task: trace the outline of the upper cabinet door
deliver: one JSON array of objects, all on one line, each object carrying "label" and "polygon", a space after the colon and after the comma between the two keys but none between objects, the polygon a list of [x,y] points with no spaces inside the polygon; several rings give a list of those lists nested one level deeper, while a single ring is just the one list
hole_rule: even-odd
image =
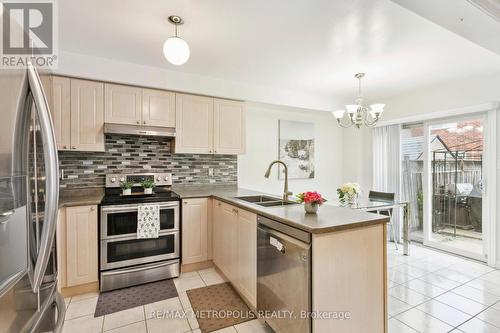
[{"label": "upper cabinet door", "polygon": [[219,154],[241,154],[245,153],[246,131],[245,132],[246,123],[245,119],[246,117],[245,106],[244,102],[240,102],[220,99],[214,99],[214,153]]},{"label": "upper cabinet door", "polygon": [[71,146],[71,118],[70,89],[71,91],[70,79],[65,77],[53,76],[52,79],[52,92],[47,95],[52,118],[56,140],[58,150],[69,150]]},{"label": "upper cabinet door", "polygon": [[136,87],[121,85],[109,84],[105,84],[105,123],[126,124],[142,124],[142,89]]},{"label": "upper cabinet door", "polygon": [[104,101],[103,97],[104,93],[104,87],[103,83],[93,81],[83,80],[71,79],[71,149],[85,151],[104,151],[104,135],[103,130],[104,120],[103,107]]},{"label": "upper cabinet door", "polygon": [[143,125],[152,126],[171,127],[175,127],[175,93],[165,91],[150,89],[142,89],[142,98],[143,106],[142,110],[143,118]]},{"label": "upper cabinet door", "polygon": [[213,153],[213,98],[193,95],[182,94],[176,93],[176,132],[175,153],[195,153],[208,154]]}]

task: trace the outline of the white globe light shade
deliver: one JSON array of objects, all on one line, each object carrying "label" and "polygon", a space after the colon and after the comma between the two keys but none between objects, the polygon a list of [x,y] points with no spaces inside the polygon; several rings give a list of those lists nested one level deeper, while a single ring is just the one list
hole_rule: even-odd
[{"label": "white globe light shade", "polygon": [[164,55],[169,62],[175,65],[183,65],[189,59],[190,53],[189,45],[182,38],[176,37],[170,37],[164,42],[163,49]]}]

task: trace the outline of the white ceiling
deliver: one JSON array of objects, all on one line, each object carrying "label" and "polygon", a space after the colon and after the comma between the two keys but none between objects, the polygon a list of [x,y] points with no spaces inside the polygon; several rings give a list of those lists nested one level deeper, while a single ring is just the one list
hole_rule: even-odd
[{"label": "white ceiling", "polygon": [[[356,91],[355,72],[366,71],[365,90],[369,96],[388,96],[416,87],[467,76],[500,71],[500,56],[463,38],[388,0],[238,0],[147,0],[64,0],[59,2],[59,47],[65,51],[106,58],[256,85],[272,86],[314,94],[354,97]],[[167,63],[162,54],[162,46],[165,39],[173,34],[173,27],[165,20],[172,14],[181,15],[186,23],[178,29],[180,34],[190,45],[191,57],[185,65],[178,67]]]},{"label": "white ceiling", "polygon": [[[500,55],[500,12],[498,17],[493,17],[483,12],[480,8],[469,1],[463,0],[459,1],[455,0],[421,0],[417,1],[411,0],[391,0],[404,7],[447,29],[471,41]],[[500,0],[483,0],[490,3],[500,9]]]}]

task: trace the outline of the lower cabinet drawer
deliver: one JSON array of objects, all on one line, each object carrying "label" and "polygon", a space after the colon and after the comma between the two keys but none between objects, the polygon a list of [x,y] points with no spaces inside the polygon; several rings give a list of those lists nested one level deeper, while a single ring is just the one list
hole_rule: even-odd
[{"label": "lower cabinet drawer", "polygon": [[173,260],[169,261],[161,262],[150,264],[146,264],[130,268],[116,269],[112,271],[105,271],[100,273],[100,291],[104,292],[105,291],[117,289],[134,285],[157,281],[178,276],[180,269],[179,260]]}]

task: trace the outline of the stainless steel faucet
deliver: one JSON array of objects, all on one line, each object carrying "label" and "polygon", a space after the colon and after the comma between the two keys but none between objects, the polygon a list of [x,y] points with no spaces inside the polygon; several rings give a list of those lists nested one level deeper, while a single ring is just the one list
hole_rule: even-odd
[{"label": "stainless steel faucet", "polygon": [[285,179],[284,183],[283,200],[284,201],[288,201],[288,196],[294,194],[288,190],[288,170],[287,165],[283,162],[279,160],[274,160],[276,161],[271,162],[264,176],[265,178],[269,178],[271,169],[274,164],[281,164],[284,168]]}]

